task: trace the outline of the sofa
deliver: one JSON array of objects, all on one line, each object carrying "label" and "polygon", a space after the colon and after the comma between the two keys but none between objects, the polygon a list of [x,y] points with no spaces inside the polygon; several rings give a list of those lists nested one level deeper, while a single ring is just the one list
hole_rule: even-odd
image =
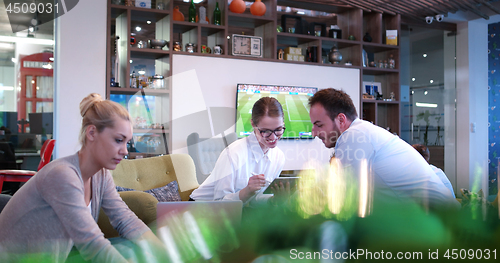
[{"label": "sofa", "polygon": [[[127,188],[135,189],[135,191],[120,192],[120,196],[133,212],[144,222],[153,229],[156,222],[156,208],[158,201],[155,197],[148,193],[142,192],[144,191],[164,186],[172,181],[176,180],[179,187],[179,193],[182,201],[188,201],[190,193],[199,186],[197,181],[195,165],[191,157],[186,154],[172,154],[163,156],[147,158],[123,160],[112,173],[115,185]],[[111,225],[108,218],[101,208],[98,221],[99,226],[106,238],[118,237],[118,233]]]}]

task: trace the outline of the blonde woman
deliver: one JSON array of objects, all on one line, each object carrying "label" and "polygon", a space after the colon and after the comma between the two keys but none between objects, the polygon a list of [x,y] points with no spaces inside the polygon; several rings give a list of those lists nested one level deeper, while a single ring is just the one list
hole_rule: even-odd
[{"label": "blonde woman", "polygon": [[132,128],[129,114],[126,109],[117,103],[102,99],[100,95],[93,93],[84,98],[80,104],[80,113],[83,118],[80,134],[81,149],[73,155],[58,159],[46,165],[15,194],[0,215],[0,262],[11,262],[27,256],[42,255],[52,262],[64,262],[73,246],[77,249],[83,259],[99,262],[128,262],[133,260],[125,258],[103,235],[96,222],[101,207],[121,236],[138,244],[147,243],[159,252],[155,255],[162,255],[164,250],[162,244],[151,231],[127,206],[116,191],[112,176],[108,170],[114,170],[127,153],[127,143],[132,137]]}]

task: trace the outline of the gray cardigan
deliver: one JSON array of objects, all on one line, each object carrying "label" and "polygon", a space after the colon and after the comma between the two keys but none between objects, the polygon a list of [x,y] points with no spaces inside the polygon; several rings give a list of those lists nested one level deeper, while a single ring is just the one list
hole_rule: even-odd
[{"label": "gray cardigan", "polygon": [[104,236],[97,224],[98,215],[101,207],[109,218],[113,226],[121,236],[130,240],[135,240],[150,229],[127,207],[116,191],[112,176],[108,170],[102,169],[92,177],[92,187],[91,214],[84,200],[84,188],[79,165],[78,153],[70,156],[58,159],[48,164],[42,169],[22,187],[18,191],[8,203],[0,215],[0,262],[10,262],[14,259],[35,253],[42,253],[49,256],[52,262],[64,262],[74,244],[84,259],[99,262],[127,262]]}]

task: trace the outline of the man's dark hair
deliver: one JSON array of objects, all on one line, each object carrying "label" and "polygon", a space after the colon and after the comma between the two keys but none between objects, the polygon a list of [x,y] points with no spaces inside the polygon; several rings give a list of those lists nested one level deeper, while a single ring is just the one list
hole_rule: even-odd
[{"label": "man's dark hair", "polygon": [[430,153],[429,149],[425,146],[421,144],[413,144],[412,146],[422,155],[427,162],[429,162],[430,157]]},{"label": "man's dark hair", "polygon": [[341,113],[345,114],[350,121],[352,121],[357,118],[357,113],[354,105],[352,100],[348,94],[340,90],[337,90],[333,88],[329,88],[320,90],[313,95],[309,100],[309,106],[311,107],[316,104],[320,104],[324,107],[332,121]]}]

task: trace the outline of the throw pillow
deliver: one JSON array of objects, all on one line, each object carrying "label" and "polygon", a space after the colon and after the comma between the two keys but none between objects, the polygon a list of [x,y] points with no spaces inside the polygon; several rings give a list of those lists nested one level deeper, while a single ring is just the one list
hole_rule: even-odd
[{"label": "throw pillow", "polygon": [[[179,193],[179,189],[177,181],[172,181],[166,185],[161,187],[145,191],[144,192],[148,193],[154,196],[159,202],[163,202],[182,201]],[[119,186],[116,186],[116,190],[119,192],[124,191],[136,191],[135,189],[127,188]]]}]

